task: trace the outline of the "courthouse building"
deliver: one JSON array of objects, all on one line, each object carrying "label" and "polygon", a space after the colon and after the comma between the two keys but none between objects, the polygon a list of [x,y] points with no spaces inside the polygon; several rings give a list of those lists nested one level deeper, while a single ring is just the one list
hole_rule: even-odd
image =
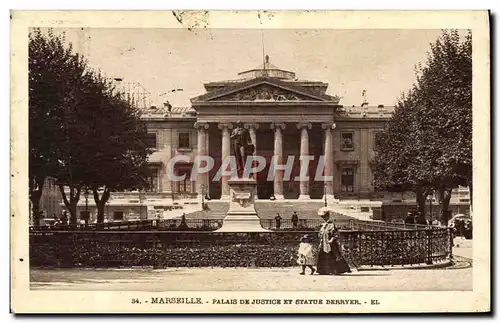
[{"label": "courthouse building", "polygon": [[[172,107],[168,104],[147,109],[142,117],[148,128],[148,143],[154,150],[149,160],[155,175],[151,177],[152,189],[148,192],[113,193],[106,210],[108,218],[118,220],[126,218],[143,218],[172,210],[184,209],[187,213],[200,207],[201,200],[208,200],[212,203],[227,203],[230,194],[227,175],[219,180],[213,180],[223,160],[231,154],[230,134],[236,122],[241,121],[248,130],[257,154],[267,159],[266,168],[257,174],[257,194],[259,201],[271,201],[279,206],[280,201],[306,201],[314,208],[323,205],[324,201],[368,208],[379,208],[382,201],[386,207],[395,206],[415,205],[414,195],[386,194],[374,191],[372,164],[377,137],[392,114],[394,107],[364,103],[357,106],[341,106],[338,96],[327,94],[328,84],[321,81],[298,79],[294,72],[281,69],[270,63],[267,56],[264,64],[258,68],[241,72],[235,80],[215,81],[204,84],[206,93],[191,99],[191,107]],[[292,173],[288,181],[279,170],[271,181],[267,179],[272,156],[278,156],[283,165],[293,157]],[[190,180],[196,155],[208,155],[215,159],[215,165],[209,173],[199,175]],[[187,175],[184,181],[172,181],[167,174],[167,165],[172,158],[179,155],[186,156],[184,161],[175,163],[173,171],[177,175]],[[309,164],[309,180],[295,181],[300,171],[300,156],[315,156]],[[314,180],[320,156],[324,156],[324,174],[333,176],[333,180]],[[452,205],[464,204],[463,210],[468,209],[468,199],[461,202],[452,200]],[[84,209],[82,200],[79,205],[81,211],[89,211],[88,202]]]}]

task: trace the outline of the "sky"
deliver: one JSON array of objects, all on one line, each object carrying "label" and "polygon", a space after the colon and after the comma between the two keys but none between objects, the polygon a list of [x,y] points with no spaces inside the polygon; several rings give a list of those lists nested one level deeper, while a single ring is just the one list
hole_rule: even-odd
[{"label": "sky", "polygon": [[[298,79],[321,81],[330,84],[326,93],[342,97],[340,103],[346,106],[359,105],[363,102],[362,92],[366,89],[366,97],[370,105],[394,105],[401,93],[407,91],[415,81],[415,65],[426,60],[426,54],[431,45],[440,35],[441,30],[411,30],[383,29],[377,30],[301,29],[203,29],[167,28],[160,29],[144,28],[124,29],[76,28],[54,30],[65,33],[67,41],[72,43],[75,50],[85,55],[91,67],[102,70],[108,78],[123,78],[124,83],[139,84],[149,92],[148,103],[152,105],[160,105],[167,100],[174,106],[189,106],[191,98],[205,93],[203,83],[238,78],[238,73],[262,65],[263,53],[269,55],[271,63],[282,69],[295,72]],[[169,92],[173,89],[183,89],[183,91]]]}]

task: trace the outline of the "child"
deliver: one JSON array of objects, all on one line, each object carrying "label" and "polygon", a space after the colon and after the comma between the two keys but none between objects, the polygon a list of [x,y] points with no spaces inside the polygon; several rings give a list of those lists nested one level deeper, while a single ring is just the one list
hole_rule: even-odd
[{"label": "child", "polygon": [[298,264],[302,266],[302,272],[300,272],[300,275],[304,275],[306,267],[309,267],[311,270],[311,275],[313,275],[316,271],[313,266],[314,262],[313,251],[313,247],[310,237],[306,235],[301,238],[301,241],[299,245],[298,254],[298,261],[297,259]]}]

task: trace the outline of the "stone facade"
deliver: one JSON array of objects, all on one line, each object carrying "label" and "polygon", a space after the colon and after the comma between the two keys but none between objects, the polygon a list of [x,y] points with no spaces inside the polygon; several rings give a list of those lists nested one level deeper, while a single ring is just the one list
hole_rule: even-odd
[{"label": "stone facade", "polygon": [[[142,117],[151,135],[150,144],[155,150],[150,159],[151,167],[157,170],[157,176],[151,180],[155,189],[145,193],[140,205],[136,203],[136,209],[146,208],[140,217],[150,216],[163,208],[170,208],[180,203],[198,203],[205,198],[227,200],[229,192],[228,177],[223,177],[217,181],[212,180],[225,157],[231,153],[229,135],[235,122],[239,120],[245,124],[256,147],[256,154],[269,158],[276,155],[283,165],[288,156],[295,156],[292,178],[300,171],[299,156],[314,155],[316,160],[323,155],[325,163],[325,175],[333,175],[333,180],[317,182],[313,179],[315,167],[309,167],[309,181],[283,181],[283,171],[276,171],[273,181],[268,181],[259,174],[257,178],[257,199],[268,199],[272,196],[278,200],[282,199],[315,200],[324,199],[332,201],[345,200],[383,200],[386,205],[414,205],[414,197],[403,202],[389,194],[381,194],[374,191],[372,165],[377,133],[381,132],[392,115],[394,107],[374,106],[364,103],[359,106],[345,107],[339,104],[339,97],[326,94],[328,84],[322,82],[297,80],[293,72],[281,70],[266,61],[269,66],[240,73],[240,79],[205,83],[207,93],[191,99],[192,107],[174,108],[169,105],[147,109]],[[181,155],[187,160],[175,164],[173,172],[177,175],[187,174],[188,178],[196,156],[207,154],[215,159],[215,168],[208,174],[200,174],[192,180],[171,181],[167,174],[168,163],[173,157]],[[122,207],[120,194],[114,194],[110,200],[111,212]],[[137,201],[137,192],[131,192],[124,197]]]}]

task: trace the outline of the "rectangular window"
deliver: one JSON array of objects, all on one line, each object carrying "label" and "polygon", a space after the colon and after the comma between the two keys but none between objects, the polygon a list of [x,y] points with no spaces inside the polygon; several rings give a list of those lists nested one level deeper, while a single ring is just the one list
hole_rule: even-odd
[{"label": "rectangular window", "polygon": [[114,211],[113,214],[113,220],[116,221],[122,221],[124,218],[124,213],[121,211]]},{"label": "rectangular window", "polygon": [[156,133],[148,133],[146,136],[146,143],[147,147],[153,149],[157,149],[157,137]]},{"label": "rectangular window", "polygon": [[190,133],[186,132],[182,132],[178,134],[178,147],[186,149],[186,148],[190,148]]},{"label": "rectangular window", "polygon": [[191,174],[191,169],[187,168],[181,168],[177,170],[178,175],[177,173],[178,176],[186,175],[185,178],[181,181],[179,181],[179,193],[191,193],[191,178],[190,180]]},{"label": "rectangular window", "polygon": [[158,179],[159,181],[158,174],[159,173],[157,168],[154,168],[150,170],[150,173],[148,179],[149,184],[148,191],[151,192],[158,192],[159,190]]},{"label": "rectangular window", "polygon": [[341,135],[341,150],[354,150],[353,137],[353,133],[351,132],[342,132]]},{"label": "rectangular window", "polygon": [[352,168],[343,168],[341,172],[341,191],[344,192],[354,192],[354,169]]}]

